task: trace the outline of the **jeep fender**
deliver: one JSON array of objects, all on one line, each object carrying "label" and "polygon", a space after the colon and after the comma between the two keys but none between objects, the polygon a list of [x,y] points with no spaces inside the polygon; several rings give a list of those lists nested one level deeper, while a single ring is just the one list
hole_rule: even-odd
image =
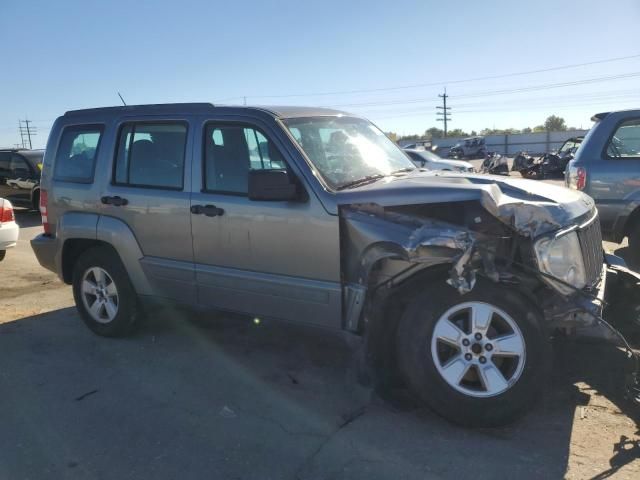
[{"label": "jeep fender", "polygon": [[122,221],[113,217],[99,215],[91,213],[73,212],[67,212],[59,219],[56,231],[56,236],[59,248],[56,248],[55,261],[56,268],[62,278],[63,266],[62,252],[66,241],[74,239],[83,239],[99,241],[109,244],[116,250],[123,263],[137,294],[142,295],[147,295],[152,293],[149,282],[141,267],[140,260],[143,256],[141,249],[131,229]]},{"label": "jeep fender", "polygon": [[133,233],[126,223],[113,217],[105,216],[100,216],[98,220],[96,231],[96,239],[112,245],[119,255],[125,267],[136,292],[140,295],[151,295],[153,292],[148,280],[141,266],[140,261],[144,255]]}]

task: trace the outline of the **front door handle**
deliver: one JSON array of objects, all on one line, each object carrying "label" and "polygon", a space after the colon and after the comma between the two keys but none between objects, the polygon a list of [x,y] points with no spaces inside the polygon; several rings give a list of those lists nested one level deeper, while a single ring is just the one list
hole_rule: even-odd
[{"label": "front door handle", "polygon": [[192,205],[190,209],[191,213],[196,214],[203,214],[208,217],[221,216],[224,214],[224,210],[213,205]]},{"label": "front door handle", "polygon": [[128,204],[128,200],[119,196],[103,196],[101,199],[101,203],[116,206],[124,206]]}]

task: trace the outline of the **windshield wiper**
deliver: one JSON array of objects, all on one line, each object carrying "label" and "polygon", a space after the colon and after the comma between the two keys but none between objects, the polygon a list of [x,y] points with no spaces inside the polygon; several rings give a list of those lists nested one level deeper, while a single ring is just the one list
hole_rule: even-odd
[{"label": "windshield wiper", "polygon": [[375,181],[387,177],[383,174],[372,174],[374,175],[369,175],[361,178],[341,185],[336,188],[336,190],[342,190],[370,183]]},{"label": "windshield wiper", "polygon": [[390,175],[396,175],[394,174],[404,173],[416,170],[416,167],[407,167],[391,172]]}]

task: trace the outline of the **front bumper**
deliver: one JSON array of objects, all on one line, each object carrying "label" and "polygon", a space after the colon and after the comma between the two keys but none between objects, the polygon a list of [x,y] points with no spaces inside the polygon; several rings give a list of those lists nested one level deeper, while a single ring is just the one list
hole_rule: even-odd
[{"label": "front bumper", "polygon": [[552,327],[574,330],[576,334],[582,335],[603,337],[613,341],[615,337],[612,332],[601,325],[600,318],[616,328],[626,330],[630,327],[635,328],[640,328],[640,274],[629,269],[622,258],[609,254],[605,254],[601,280],[597,287],[583,294],[577,293],[560,302],[555,301],[545,309],[545,314]]}]

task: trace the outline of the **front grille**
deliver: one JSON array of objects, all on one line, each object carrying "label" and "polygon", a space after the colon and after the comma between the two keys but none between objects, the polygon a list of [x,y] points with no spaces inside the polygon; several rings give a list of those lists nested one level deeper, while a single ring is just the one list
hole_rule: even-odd
[{"label": "front grille", "polygon": [[599,219],[596,214],[587,224],[581,226],[577,231],[582,253],[585,269],[587,287],[593,287],[599,282],[602,272],[603,256],[602,238]]}]

